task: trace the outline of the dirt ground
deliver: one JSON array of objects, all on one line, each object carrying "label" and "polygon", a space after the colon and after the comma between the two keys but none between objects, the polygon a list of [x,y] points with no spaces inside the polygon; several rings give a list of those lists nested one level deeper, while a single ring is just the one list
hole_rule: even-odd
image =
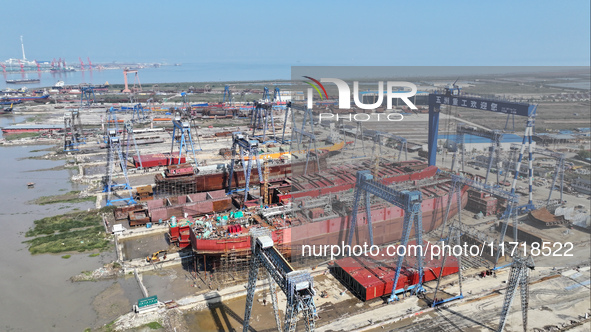
[{"label": "dirt ground", "polygon": [[114,282],[112,285],[96,296],[92,303],[93,309],[97,312],[98,320],[101,324],[101,325],[114,319],[123,314],[128,313],[131,309],[131,304],[125,295],[125,291],[119,282]]}]

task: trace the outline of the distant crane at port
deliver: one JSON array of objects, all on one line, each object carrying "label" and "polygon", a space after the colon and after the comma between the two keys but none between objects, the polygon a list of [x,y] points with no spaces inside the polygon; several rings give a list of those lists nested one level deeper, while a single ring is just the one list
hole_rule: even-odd
[{"label": "distant crane at port", "polygon": [[27,61],[27,57],[25,55],[25,43],[23,41],[23,36],[21,36],[21,48],[23,51],[23,61]]},{"label": "distant crane at port", "polygon": [[94,69],[92,68],[92,64],[90,59],[91,58],[87,57],[88,62],[88,66],[89,70],[90,70]]},{"label": "distant crane at port", "polygon": [[[249,266],[249,276],[243,328],[243,332],[248,332],[254,297],[256,289],[257,276],[261,265],[267,271],[269,287],[276,324],[278,331],[295,332],[298,320],[297,316],[302,313],[306,331],[310,332],[315,330],[316,307],[314,301],[315,291],[311,274],[306,270],[295,270],[275,246],[269,228],[252,228],[250,232],[251,238],[251,248],[252,254]],[[275,285],[277,284],[286,297],[287,302],[284,317],[284,325],[282,330]]]},{"label": "distant crane at port", "polygon": [[79,58],[80,64],[80,68],[83,72],[85,69],[84,64],[80,56]]}]

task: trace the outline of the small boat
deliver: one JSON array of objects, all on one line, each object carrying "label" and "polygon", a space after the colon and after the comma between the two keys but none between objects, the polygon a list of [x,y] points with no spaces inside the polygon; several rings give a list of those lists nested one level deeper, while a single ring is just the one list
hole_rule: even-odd
[{"label": "small boat", "polygon": [[35,183],[33,182],[29,182],[28,184],[27,182],[27,187],[30,188],[34,188]]},{"label": "small boat", "polygon": [[6,80],[6,83],[9,84],[25,84],[40,83],[40,79],[17,79],[15,80]]}]

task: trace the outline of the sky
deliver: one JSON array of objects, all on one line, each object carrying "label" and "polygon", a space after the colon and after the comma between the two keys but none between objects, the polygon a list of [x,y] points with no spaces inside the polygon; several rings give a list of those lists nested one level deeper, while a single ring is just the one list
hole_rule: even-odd
[{"label": "sky", "polygon": [[0,59],[21,58],[20,35],[24,37],[27,59],[46,60],[62,57],[71,62],[89,57],[94,63],[113,62],[221,63],[287,65],[428,66],[502,66],[540,66],[557,65],[588,66],[590,62],[590,0],[548,1],[275,1],[120,1],[103,0],[87,1],[21,1],[4,1],[2,5],[2,19]]}]

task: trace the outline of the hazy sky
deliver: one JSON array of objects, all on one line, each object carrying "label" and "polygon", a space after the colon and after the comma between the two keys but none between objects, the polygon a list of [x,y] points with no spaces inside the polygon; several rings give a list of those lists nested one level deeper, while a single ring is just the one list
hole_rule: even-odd
[{"label": "hazy sky", "polygon": [[104,1],[39,1],[3,1],[0,60],[21,56],[19,35],[23,35],[28,59],[47,60],[62,57],[70,61],[88,57],[94,62],[109,62],[113,61],[207,63],[217,62],[288,65],[590,65],[590,0],[548,1],[297,1],[290,2],[280,1]]}]

